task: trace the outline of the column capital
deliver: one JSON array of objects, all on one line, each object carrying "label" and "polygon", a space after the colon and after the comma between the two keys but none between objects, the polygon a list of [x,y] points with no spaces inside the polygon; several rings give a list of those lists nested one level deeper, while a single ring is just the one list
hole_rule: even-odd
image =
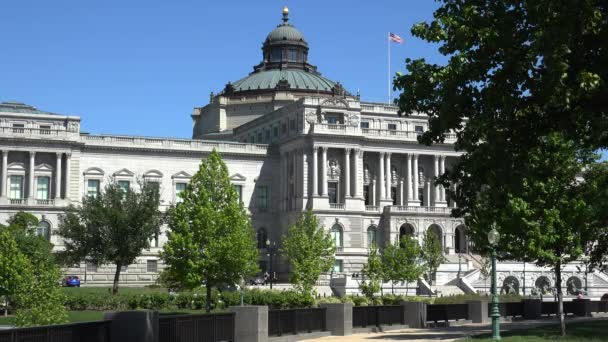
[{"label": "column capital", "polygon": [[323,153],[326,153],[329,147],[327,146],[321,146]]},{"label": "column capital", "polygon": [[392,154],[392,152],[387,152],[385,153],[387,158],[390,158]]},{"label": "column capital", "polygon": [[35,157],[36,153],[35,151],[30,151],[29,153],[30,157]]},{"label": "column capital", "polygon": [[315,146],[317,145],[313,146],[312,147],[311,149],[313,153],[317,153],[318,149],[319,151],[319,146]]},{"label": "column capital", "polygon": [[445,161],[447,156],[445,155],[440,155],[441,160]]},{"label": "column capital", "polygon": [[66,158],[69,158],[67,159],[71,158],[72,154],[72,152],[66,152],[65,155],[66,153]]},{"label": "column capital", "polygon": [[365,152],[363,149],[356,148],[358,149],[355,150],[359,157],[363,157]]},{"label": "column capital", "polygon": [[63,152],[57,152],[56,155],[57,158],[61,158],[63,154]]},{"label": "column capital", "polygon": [[407,153],[406,156],[407,159],[411,161],[413,156],[413,154],[411,153]]},{"label": "column capital", "polygon": [[438,161],[440,157],[441,156],[437,154],[433,154],[433,157],[435,161]]},{"label": "column capital", "polygon": [[381,157],[384,157],[385,153],[386,152],[381,152],[383,151],[379,152],[379,156]]},{"label": "column capital", "polygon": [[345,152],[348,154],[350,154],[353,149],[349,147],[347,147],[346,149],[345,147]]}]

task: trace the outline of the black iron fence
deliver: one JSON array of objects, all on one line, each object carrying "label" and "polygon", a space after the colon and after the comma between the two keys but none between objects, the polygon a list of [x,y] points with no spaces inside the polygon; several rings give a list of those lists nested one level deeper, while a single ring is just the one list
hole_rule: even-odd
[{"label": "black iron fence", "polygon": [[608,313],[608,301],[592,301],[590,304],[590,311],[593,313]]},{"label": "black iron fence", "polygon": [[315,331],[326,331],[326,308],[306,308],[303,309],[269,310],[268,317],[268,335],[272,336],[293,335],[301,333],[309,333]]},{"label": "black iron fence", "polygon": [[427,315],[426,322],[445,322],[453,320],[464,320],[469,319],[468,308],[468,304],[432,304],[427,306]]},{"label": "black iron fence", "polygon": [[377,326],[399,324],[405,324],[405,312],[402,305],[388,305],[386,306],[359,306],[353,307],[352,319],[353,327],[360,327]]},{"label": "black iron fence", "polygon": [[77,323],[25,328],[5,330],[0,330],[0,342],[110,342],[110,337],[111,321],[97,321],[93,322]]},{"label": "black iron fence", "polygon": [[207,342],[234,341],[235,329],[235,313],[222,313],[220,314],[175,315],[161,316],[159,319],[159,342],[182,342],[186,341]]},{"label": "black iron fence", "polygon": [[[499,308],[500,316],[505,317],[523,317],[525,312],[524,306],[524,302],[506,302],[504,303],[499,303]],[[488,304],[488,317],[490,317],[492,313],[492,304],[490,301]]]}]

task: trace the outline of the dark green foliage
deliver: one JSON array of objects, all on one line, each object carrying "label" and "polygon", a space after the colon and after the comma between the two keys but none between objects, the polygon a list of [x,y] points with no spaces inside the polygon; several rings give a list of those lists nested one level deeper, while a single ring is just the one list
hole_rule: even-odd
[{"label": "dark green foliage", "polygon": [[121,267],[133,263],[143,250],[150,248],[150,240],[159,233],[162,222],[162,215],[158,209],[160,201],[158,185],[151,182],[141,182],[139,192],[130,188],[125,191],[117,183],[111,182],[105,187],[104,191],[96,196],[89,196],[83,197],[81,207],[71,207],[59,226],[58,235],[64,240],[65,250],[60,253],[60,259],[67,265],[78,263],[85,260],[91,260],[98,264],[112,263],[116,265],[114,281],[112,292],[115,294],[118,290],[118,285]]}]

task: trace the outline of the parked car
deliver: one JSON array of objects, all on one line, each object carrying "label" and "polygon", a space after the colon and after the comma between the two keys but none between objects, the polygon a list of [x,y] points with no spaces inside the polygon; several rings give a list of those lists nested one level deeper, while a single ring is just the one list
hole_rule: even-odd
[{"label": "parked car", "polygon": [[78,276],[72,276],[68,275],[70,276],[65,276],[62,282],[62,286],[67,287],[80,287],[80,280]]},{"label": "parked car", "polygon": [[255,276],[257,277],[254,277],[249,280],[249,284],[252,285],[263,285],[265,284],[265,280],[264,277],[260,276]]}]

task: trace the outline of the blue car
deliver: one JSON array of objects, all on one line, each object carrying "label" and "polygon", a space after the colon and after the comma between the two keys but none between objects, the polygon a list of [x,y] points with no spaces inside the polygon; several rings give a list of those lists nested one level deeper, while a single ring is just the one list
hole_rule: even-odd
[{"label": "blue car", "polygon": [[80,287],[80,280],[78,276],[67,276],[65,277],[64,278],[62,284],[65,287]]}]

